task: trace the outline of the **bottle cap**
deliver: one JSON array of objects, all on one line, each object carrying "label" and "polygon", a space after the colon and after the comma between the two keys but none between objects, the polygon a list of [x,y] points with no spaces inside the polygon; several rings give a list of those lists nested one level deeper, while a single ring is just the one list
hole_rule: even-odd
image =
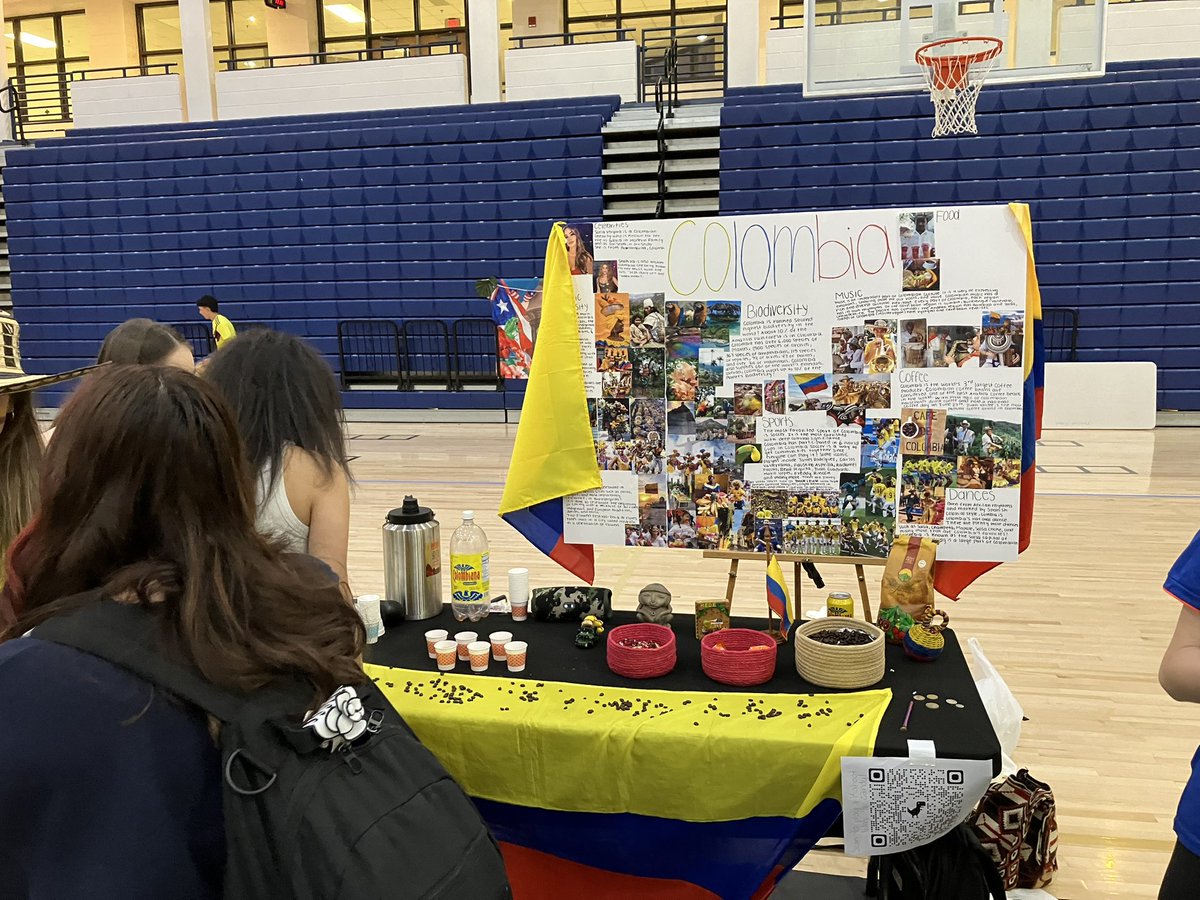
[{"label": "bottle cap", "polygon": [[462,517],[464,521],[472,521],[474,518],[474,512],[471,510],[464,510],[462,513]]},{"label": "bottle cap", "polygon": [[405,497],[401,507],[391,510],[387,516],[388,524],[402,525],[407,524],[417,524],[434,521],[434,512],[429,508],[421,507],[413,496],[409,495]]}]

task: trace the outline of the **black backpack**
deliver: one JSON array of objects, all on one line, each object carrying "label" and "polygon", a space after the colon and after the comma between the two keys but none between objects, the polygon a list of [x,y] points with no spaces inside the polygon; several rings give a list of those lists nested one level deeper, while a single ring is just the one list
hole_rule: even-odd
[{"label": "black backpack", "polygon": [[964,824],[959,824],[954,830],[929,844],[893,855],[872,858],[868,876],[868,896],[878,896],[879,900],[990,900],[1007,900],[1004,883],[990,855],[982,846],[974,831]]},{"label": "black backpack", "polygon": [[246,700],[213,688],[192,667],[169,660],[155,646],[156,618],[137,606],[99,600],[37,626],[32,636],[77,648],[124,668],[220,720],[224,820],[227,854],[224,887],[225,900],[373,900],[377,898],[506,898],[511,896],[501,854],[472,802],[371,683],[354,686],[370,725],[367,733],[334,752],[322,746],[321,737],[299,723],[302,715],[312,704],[311,689],[281,688]]}]

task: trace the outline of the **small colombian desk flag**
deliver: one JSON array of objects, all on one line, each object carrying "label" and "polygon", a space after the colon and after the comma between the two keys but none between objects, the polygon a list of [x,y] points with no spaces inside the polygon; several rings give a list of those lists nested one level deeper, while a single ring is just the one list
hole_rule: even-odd
[{"label": "small colombian desk flag", "polygon": [[594,580],[594,553],[592,545],[568,544],[564,538],[563,497],[602,486],[588,412],[574,293],[562,224],[555,223],[547,245],[542,290],[542,315],[516,437],[499,511],[503,518],[544,554],[590,585]]},{"label": "small colombian desk flag", "polygon": [[767,602],[769,607],[781,620],[780,630],[785,637],[789,635],[792,627],[793,611],[790,597],[781,567],[775,555],[770,554],[766,572],[766,582]]}]

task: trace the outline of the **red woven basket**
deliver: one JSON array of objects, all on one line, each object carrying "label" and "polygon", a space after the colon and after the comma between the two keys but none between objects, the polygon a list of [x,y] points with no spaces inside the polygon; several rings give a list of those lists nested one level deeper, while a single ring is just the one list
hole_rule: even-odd
[{"label": "red woven basket", "polygon": [[[750,629],[730,628],[710,633],[701,640],[701,659],[703,671],[712,679],[720,683],[735,686],[750,686],[765,683],[773,677],[776,667],[777,645],[774,639],[761,632]],[[723,650],[716,649],[717,645],[724,646]],[[766,649],[755,650],[755,646]]]},{"label": "red woven basket", "polygon": [[[609,631],[607,642],[607,663],[613,672],[624,677],[642,679],[659,677],[670,673],[676,665],[676,642],[674,633],[669,627],[648,623],[636,623],[617,627]],[[654,649],[637,649],[621,646],[619,642],[630,639],[656,641],[661,645]]]}]

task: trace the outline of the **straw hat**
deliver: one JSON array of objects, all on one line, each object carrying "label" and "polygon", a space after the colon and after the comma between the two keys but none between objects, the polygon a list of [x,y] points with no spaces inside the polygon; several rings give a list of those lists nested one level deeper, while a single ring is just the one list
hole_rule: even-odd
[{"label": "straw hat", "polygon": [[93,365],[58,374],[40,375],[27,375],[22,368],[19,343],[20,339],[20,325],[9,313],[0,311],[0,394],[8,394],[29,391],[76,378],[100,366]]}]

